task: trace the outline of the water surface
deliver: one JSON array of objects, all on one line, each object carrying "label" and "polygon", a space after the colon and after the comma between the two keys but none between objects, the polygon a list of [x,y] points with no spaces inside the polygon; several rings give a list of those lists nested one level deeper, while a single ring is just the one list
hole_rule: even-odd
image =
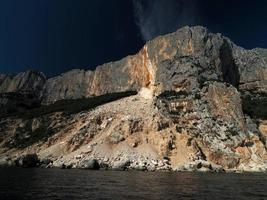
[{"label": "water surface", "polygon": [[20,200],[27,199],[33,200],[44,199],[50,200],[57,199],[71,200],[76,199],[146,199],[209,199],[213,200],[220,199],[267,199],[267,174],[256,173],[246,174],[188,173],[146,172],[132,172],[98,171],[76,170],[44,169],[28,169],[11,168],[7,169],[0,169],[0,200],[12,199],[16,199]]}]

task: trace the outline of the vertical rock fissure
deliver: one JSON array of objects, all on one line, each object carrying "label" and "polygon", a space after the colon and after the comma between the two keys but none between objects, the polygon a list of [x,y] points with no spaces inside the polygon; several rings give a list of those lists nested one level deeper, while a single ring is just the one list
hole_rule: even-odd
[{"label": "vertical rock fissure", "polygon": [[235,63],[234,61],[232,49],[229,43],[229,42],[224,39],[223,44],[220,50],[220,52],[221,68],[223,81],[224,81],[232,85],[238,89],[240,77],[238,67]]}]

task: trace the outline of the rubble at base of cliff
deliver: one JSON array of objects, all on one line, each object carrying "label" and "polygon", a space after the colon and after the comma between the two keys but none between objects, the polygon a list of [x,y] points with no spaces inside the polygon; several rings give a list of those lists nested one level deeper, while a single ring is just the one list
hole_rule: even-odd
[{"label": "rubble at base of cliff", "polygon": [[40,160],[27,160],[27,162],[20,157],[13,160],[9,158],[0,158],[0,167],[11,167],[34,168],[50,168],[69,169],[92,170],[101,170],[124,171],[128,171],[135,170],[133,171],[153,172],[157,171],[166,172],[205,172],[226,173],[257,172],[266,172],[267,168],[267,165],[258,166],[260,165],[243,166],[238,168],[226,169],[219,165],[203,160],[197,160],[192,162],[185,165],[177,166],[174,169],[170,164],[168,159],[158,160],[151,160],[147,158],[140,158],[136,160],[130,161],[128,159],[124,160],[117,160],[113,162],[106,162],[102,159],[90,158],[79,162],[75,164],[65,163],[62,161],[53,161],[49,159]]}]

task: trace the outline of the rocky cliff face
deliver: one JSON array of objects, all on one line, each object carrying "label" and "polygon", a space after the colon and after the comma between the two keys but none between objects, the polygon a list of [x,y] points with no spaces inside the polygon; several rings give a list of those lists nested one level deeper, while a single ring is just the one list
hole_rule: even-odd
[{"label": "rocky cliff face", "polygon": [[263,171],[267,169],[266,133],[267,101],[267,75],[266,50],[262,49],[246,50],[237,46],[228,39],[220,34],[214,34],[202,27],[185,27],[174,33],[159,37],[147,43],[138,54],[124,58],[120,61],[105,64],[97,67],[95,71],[74,70],[47,80],[41,75],[36,77],[27,72],[27,78],[19,78],[0,75],[0,91],[4,94],[24,92],[34,94],[42,104],[48,105],[61,100],[89,98],[105,94],[129,91],[138,91],[137,95],[119,100],[99,106],[93,110],[84,108],[83,112],[68,114],[64,111],[47,113],[43,116],[23,118],[19,117],[1,118],[1,141],[3,159],[15,159],[17,154],[36,153],[43,160],[49,160],[47,166],[84,167],[97,163],[102,167],[118,169],[167,170],[190,170]]},{"label": "rocky cliff face", "polygon": [[19,74],[15,76],[5,75],[0,75],[0,107],[18,107],[16,108],[23,106],[30,107],[38,105],[40,102],[40,95],[43,89],[46,80],[45,75],[41,73],[36,71],[26,71],[28,72],[19,73]]},{"label": "rocky cliff face", "polygon": [[38,96],[42,90],[45,83],[46,78],[45,78],[44,74],[41,73],[36,71],[28,71],[26,72],[22,72],[15,76],[5,75],[0,75],[0,93],[13,93],[17,92],[26,93],[30,93],[35,95]]}]

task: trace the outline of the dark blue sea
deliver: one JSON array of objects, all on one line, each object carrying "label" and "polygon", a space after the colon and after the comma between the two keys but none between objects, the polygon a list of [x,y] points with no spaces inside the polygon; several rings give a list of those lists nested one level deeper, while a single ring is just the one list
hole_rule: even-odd
[{"label": "dark blue sea", "polygon": [[224,173],[184,173],[150,172],[141,172],[131,171],[127,172],[111,171],[64,170],[58,169],[30,169],[8,168],[2,168],[0,171],[0,200],[9,200],[13,199],[24,200],[43,200],[71,200],[80,199],[84,200],[93,199],[126,199],[130,200],[135,199],[150,199],[154,200],[161,199],[207,199],[214,200],[219,199],[224,200],[235,199],[239,200],[246,199],[267,199],[267,174],[259,173],[240,174]]}]

